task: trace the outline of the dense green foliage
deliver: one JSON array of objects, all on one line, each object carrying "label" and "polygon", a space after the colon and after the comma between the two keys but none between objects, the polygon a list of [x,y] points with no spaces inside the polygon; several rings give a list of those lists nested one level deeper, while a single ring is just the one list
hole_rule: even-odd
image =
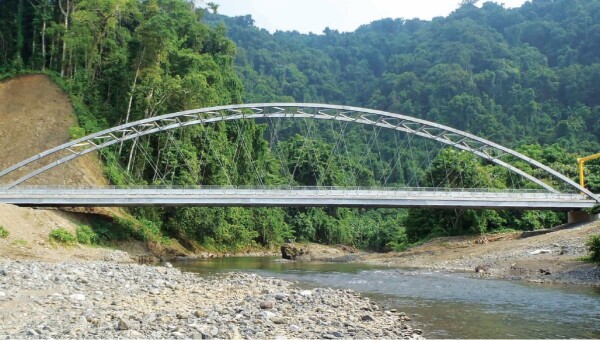
[{"label": "dense green foliage", "polygon": [[78,243],[87,245],[98,244],[99,240],[99,237],[91,227],[86,225],[81,225],[77,227],[76,232],[76,238]]},{"label": "dense green foliage", "polygon": [[[600,0],[534,0],[517,9],[507,9],[490,2],[477,9],[469,0],[449,16],[428,21],[384,18],[348,34],[326,29],[322,35],[281,32],[271,34],[254,26],[251,16],[228,18],[196,8],[186,0],[5,0],[0,3],[0,79],[33,71],[48,73],[70,95],[80,126],[69,129],[72,138],[117,124],[187,109],[245,102],[320,102],[353,105],[407,114],[456,127],[513,148],[576,179],[576,157],[600,150]],[[302,134],[303,126],[284,125],[280,143],[273,147],[263,138],[269,134],[270,123],[242,121],[189,127],[116,146],[103,153],[108,178],[115,184],[208,185],[255,185],[258,178],[265,185],[398,186],[410,184],[478,187],[507,188],[511,174],[483,163],[467,153],[444,150],[423,170],[418,163],[407,162],[398,167],[383,163],[413,151],[399,147],[393,134],[380,134],[379,158],[364,152],[372,143],[362,127],[350,127],[345,134],[346,157],[330,157],[339,145],[337,133],[322,127],[313,135]],[[565,218],[554,212],[375,210],[336,208],[168,208],[132,208],[136,221],[120,218],[119,236],[154,241],[174,237],[185,246],[238,251],[257,246],[273,247],[289,238],[326,243],[343,243],[376,250],[403,249],[410,243],[430,236],[485,232],[509,228],[529,230],[552,226]],[[81,230],[82,243],[113,240],[117,231],[109,224],[101,223],[92,230]],[[588,164],[588,186],[600,191],[600,162]],[[519,187],[528,189],[531,183],[522,182]]]},{"label": "dense green foliage", "polygon": [[57,242],[62,244],[71,245],[75,244],[77,240],[76,236],[66,229],[61,227],[54,229],[49,233],[49,239],[52,241]]},{"label": "dense green foliage", "polygon": [[593,235],[587,240],[586,244],[588,248],[589,254],[589,259],[594,262],[600,264],[600,235]]}]

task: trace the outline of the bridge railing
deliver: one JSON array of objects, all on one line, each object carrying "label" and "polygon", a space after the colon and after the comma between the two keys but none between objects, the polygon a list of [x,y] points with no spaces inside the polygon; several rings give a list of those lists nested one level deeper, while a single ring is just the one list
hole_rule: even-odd
[{"label": "bridge railing", "polygon": [[0,188],[0,194],[11,195],[58,195],[81,194],[116,195],[122,194],[133,195],[165,194],[184,195],[196,195],[201,191],[209,191],[213,194],[229,195],[246,194],[251,191],[257,194],[266,193],[291,196],[297,196],[310,191],[312,195],[323,196],[331,195],[352,196],[364,195],[380,197],[409,195],[413,197],[424,197],[438,194],[450,198],[458,198],[467,196],[471,198],[507,197],[548,199],[589,200],[587,196],[579,194],[568,194],[552,193],[544,190],[526,189],[501,189],[479,188],[472,189],[456,188],[398,187],[376,187],[360,186],[350,187],[328,186],[291,186],[287,185],[271,186],[238,186],[194,185],[190,186],[174,185],[162,185],[102,186],[33,185],[35,186],[21,186],[10,188]]},{"label": "bridge railing", "polygon": [[419,191],[428,192],[480,192],[485,193],[489,192],[516,193],[548,193],[548,191],[541,189],[505,189],[483,188],[462,188],[440,187],[390,187],[368,186],[301,186],[279,185],[265,186],[237,185],[127,185],[123,186],[111,185],[79,185],[75,186],[69,185],[30,185],[8,188],[0,186],[0,190],[14,192],[49,190],[84,190],[91,189],[114,190],[159,190],[164,189],[177,190],[181,189],[186,190],[240,189],[241,190],[300,190],[339,191],[407,191],[415,192]]}]

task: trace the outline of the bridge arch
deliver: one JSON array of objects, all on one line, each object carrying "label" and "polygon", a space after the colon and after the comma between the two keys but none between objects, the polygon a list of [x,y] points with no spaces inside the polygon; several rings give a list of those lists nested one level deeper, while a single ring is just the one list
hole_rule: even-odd
[{"label": "bridge arch", "polygon": [[599,196],[580,186],[569,178],[539,162],[513,150],[469,133],[437,123],[404,115],[377,110],[349,106],[307,103],[262,103],[258,104],[242,104],[212,107],[182,111],[149,118],[124,124],[88,135],[42,152],[1,171],[0,178],[47,157],[66,150],[71,154],[38,168],[7,185],[8,190],[50,169],[91,152],[119,143],[143,136],[188,126],[230,120],[272,118],[308,118],[324,120],[333,120],[374,126],[403,132],[430,139],[474,154],[524,177],[551,192],[558,193],[559,191],[541,180],[500,159],[502,156],[509,155],[517,158],[536,168],[545,172],[599,203]]}]

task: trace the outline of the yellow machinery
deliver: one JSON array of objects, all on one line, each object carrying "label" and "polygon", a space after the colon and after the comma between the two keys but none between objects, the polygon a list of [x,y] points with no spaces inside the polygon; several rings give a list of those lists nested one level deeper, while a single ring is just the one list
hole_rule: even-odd
[{"label": "yellow machinery", "polygon": [[581,158],[578,158],[577,160],[579,164],[580,176],[580,183],[581,187],[585,187],[585,186],[584,163],[587,161],[592,160],[600,158],[600,153]]}]

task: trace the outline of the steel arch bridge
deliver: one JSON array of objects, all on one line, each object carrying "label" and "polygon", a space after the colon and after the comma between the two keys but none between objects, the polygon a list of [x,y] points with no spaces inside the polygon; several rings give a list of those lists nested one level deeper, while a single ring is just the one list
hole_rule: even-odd
[{"label": "steel arch bridge", "polygon": [[[28,167],[33,167],[32,171],[6,185],[0,189],[0,202],[28,205],[169,205],[270,206],[316,206],[329,205],[352,206],[388,206],[451,207],[545,209],[575,209],[591,207],[600,202],[599,196],[580,186],[569,178],[541,163],[513,150],[466,132],[440,124],[404,115],[389,112],[348,106],[307,103],[262,103],[221,106],[189,110],[167,114],[124,124],[92,134],[47,150],[0,171],[0,180],[15,171]],[[429,191],[430,195],[423,195],[427,190],[403,190],[400,195],[389,190],[329,188],[325,191],[318,188],[289,188],[285,191],[281,188],[177,188],[163,189],[141,188],[120,191],[115,188],[23,188],[21,184],[46,171],[84,155],[113,145],[145,136],[188,126],[226,121],[265,118],[288,118],[325,120],[352,123],[392,130],[424,138],[471,153],[527,179],[545,189],[545,194],[522,193],[516,192],[492,195],[487,197],[480,192],[461,191],[448,194],[445,190]],[[565,193],[503,159],[509,157],[522,161],[533,168],[554,178],[577,194]],[[58,155],[59,159],[44,165],[42,161]],[[299,192],[303,193],[302,199],[292,199]]]}]

